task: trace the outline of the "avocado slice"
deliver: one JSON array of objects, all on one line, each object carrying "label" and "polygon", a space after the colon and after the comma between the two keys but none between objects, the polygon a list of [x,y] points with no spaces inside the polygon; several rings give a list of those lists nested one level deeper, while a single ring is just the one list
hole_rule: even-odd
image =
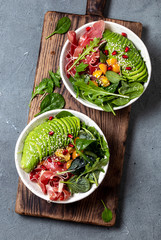
[{"label": "avocado slice", "polygon": [[63,146],[66,146],[67,144],[67,136],[68,132],[67,127],[62,120],[63,119],[55,119],[57,123],[58,123],[61,128],[63,132],[62,133],[62,138]]},{"label": "avocado slice", "polygon": [[[130,82],[136,81],[141,82],[146,82],[148,78],[148,74],[146,65],[140,53],[136,48],[132,42],[132,41],[127,38],[123,37],[121,34],[115,33],[112,34],[110,30],[105,30],[103,37],[107,42],[106,47],[107,50],[109,50],[109,58],[117,58],[122,70],[122,74],[124,78],[125,76],[129,81]],[[125,46],[127,46],[130,48],[128,52],[125,52]],[[113,56],[112,53],[114,50],[117,51],[117,55]],[[125,54],[129,58],[125,59],[121,56]],[[129,66],[133,68],[129,71],[126,70],[126,67],[130,67]]]},{"label": "avocado slice", "polygon": [[64,145],[63,136],[63,128],[61,126],[56,120],[57,120],[59,119],[55,119],[51,121],[50,124],[53,128],[53,129],[56,128],[57,129],[57,133],[55,130],[56,137],[57,137],[56,141],[58,148],[63,146]]}]

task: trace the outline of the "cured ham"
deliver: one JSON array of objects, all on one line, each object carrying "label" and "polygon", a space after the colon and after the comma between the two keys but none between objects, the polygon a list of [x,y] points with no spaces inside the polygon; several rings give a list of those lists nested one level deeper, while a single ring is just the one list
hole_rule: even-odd
[{"label": "cured ham", "polygon": [[[100,20],[93,24],[93,26],[89,27],[83,35],[77,40],[76,37],[76,33],[73,31],[69,31],[67,35],[70,43],[70,49],[67,54],[66,56],[66,60],[67,62],[65,68],[65,69],[68,79],[71,75],[73,78],[76,72],[75,65],[69,72],[68,70],[73,64],[74,62],[79,56],[83,51],[86,46],[90,44],[90,41],[93,41],[94,38],[99,38],[101,39],[105,28],[105,24],[103,20]],[[85,56],[85,59],[83,59],[83,62],[88,64],[87,71],[90,75],[97,69],[99,64],[100,52],[99,48],[96,48],[94,53]]]},{"label": "cured ham", "polygon": [[66,167],[66,163],[59,161],[62,160],[54,155],[41,162],[30,174],[30,180],[34,182],[37,182],[38,184],[41,188],[43,193],[48,195],[50,200],[53,201],[60,201],[67,200],[71,195],[66,186],[62,181],[67,180],[72,176],[68,173],[65,173],[61,175],[57,175],[58,172],[63,172],[67,170]]}]

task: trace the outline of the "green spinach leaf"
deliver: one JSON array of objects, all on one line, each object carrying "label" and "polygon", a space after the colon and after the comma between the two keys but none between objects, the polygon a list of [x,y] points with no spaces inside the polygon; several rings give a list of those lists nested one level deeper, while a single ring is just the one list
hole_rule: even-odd
[{"label": "green spinach leaf", "polygon": [[103,204],[104,208],[104,211],[102,213],[102,218],[104,222],[110,222],[112,220],[113,216],[112,211],[106,207],[105,202],[104,204],[103,200],[101,200]]},{"label": "green spinach leaf", "polygon": [[106,74],[105,74],[108,79],[111,83],[119,83],[122,79],[123,81],[123,77],[122,77],[118,74],[112,71],[107,71]]},{"label": "green spinach leaf", "polygon": [[95,139],[90,140],[84,139],[76,139],[76,145],[75,143],[76,149],[78,149],[80,151],[85,149],[92,143],[96,141]]},{"label": "green spinach leaf", "polygon": [[88,191],[89,191],[90,187],[90,183],[88,179],[84,177],[82,177],[78,179],[77,176],[73,176],[73,177],[68,180],[68,181],[62,183],[66,183],[72,194],[75,193],[84,193]]},{"label": "green spinach leaf", "polygon": [[53,92],[54,84],[52,80],[47,78],[44,78],[39,84],[39,85],[35,87],[35,91],[33,93],[32,91],[32,96],[30,100],[29,107],[31,103],[31,102],[36,96],[40,94],[41,95],[45,93],[51,93]]},{"label": "green spinach leaf", "polygon": [[37,116],[47,111],[49,111],[55,109],[59,109],[63,108],[65,104],[65,100],[64,100],[63,96],[58,93],[52,93],[48,95],[43,99],[43,100],[40,105],[40,112],[34,116]]},{"label": "green spinach leaf", "polygon": [[143,85],[142,84],[137,82],[131,83],[127,84],[129,83],[122,82],[122,88],[121,86],[118,90],[120,94],[127,94],[125,95],[129,96],[130,100],[140,96],[143,93],[144,89]]},{"label": "green spinach leaf", "polygon": [[58,119],[66,117],[70,117],[75,116],[73,114],[67,111],[62,111],[60,112],[54,117]]},{"label": "green spinach leaf", "polygon": [[67,17],[63,17],[60,19],[59,20],[57,24],[54,32],[52,33],[47,37],[45,38],[47,39],[51,37],[52,36],[57,33],[57,34],[61,34],[66,33],[69,29],[71,25],[71,20]]},{"label": "green spinach leaf", "polygon": [[101,51],[100,52],[100,62],[105,63],[106,63],[107,56]]},{"label": "green spinach leaf", "polygon": [[49,74],[51,78],[52,79],[54,84],[55,84],[55,86],[60,88],[60,82],[61,78],[59,74],[58,73],[54,73],[51,71],[49,71]]}]

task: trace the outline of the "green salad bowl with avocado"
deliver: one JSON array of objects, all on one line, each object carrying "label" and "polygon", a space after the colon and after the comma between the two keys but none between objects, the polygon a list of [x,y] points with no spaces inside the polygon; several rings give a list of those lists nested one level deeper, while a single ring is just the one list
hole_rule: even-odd
[{"label": "green salad bowl with avocado", "polygon": [[[109,148],[104,134],[95,122],[87,116],[79,112],[65,109],[61,110],[60,109],[47,112],[33,119],[25,128],[20,135],[17,142],[15,150],[15,162],[18,173],[23,182],[30,191],[41,198],[52,202],[71,203],[82,199],[90,195],[102,182],[107,172],[109,160]],[[49,183],[54,180],[55,179],[59,179],[59,185],[52,185],[49,188]],[[53,197],[51,189],[55,189],[58,198]],[[64,198],[59,193],[61,190],[64,194]],[[49,182],[44,183],[48,177]],[[51,169],[45,168],[51,165]]]}]

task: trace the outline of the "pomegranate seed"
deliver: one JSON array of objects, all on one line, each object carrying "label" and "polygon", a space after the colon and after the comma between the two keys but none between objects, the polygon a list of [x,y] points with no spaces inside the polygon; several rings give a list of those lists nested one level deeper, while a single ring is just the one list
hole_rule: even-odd
[{"label": "pomegranate seed", "polygon": [[120,75],[120,72],[117,74]]},{"label": "pomegranate seed", "polygon": [[113,70],[112,69],[112,66],[110,66],[106,69],[109,71]]},{"label": "pomegranate seed", "polygon": [[42,165],[41,164],[40,168],[46,170],[46,167]]},{"label": "pomegranate seed", "polygon": [[60,162],[57,162],[57,163],[58,166],[62,166],[64,164]]},{"label": "pomegranate seed", "polygon": [[92,27],[86,27],[86,31],[89,31],[91,28]]},{"label": "pomegranate seed", "polygon": [[117,53],[117,51],[113,51],[112,54],[112,55],[116,55]]},{"label": "pomegranate seed", "polygon": [[126,46],[125,48],[125,52],[127,52],[131,49],[130,48]]},{"label": "pomegranate seed", "polygon": [[127,59],[129,57],[126,55],[122,55],[122,58]]},{"label": "pomegranate seed", "polygon": [[49,120],[52,120],[53,118],[53,116],[51,116],[50,115]]},{"label": "pomegranate seed", "polygon": [[131,70],[133,68],[129,67],[124,68],[127,70]]},{"label": "pomegranate seed", "polygon": [[106,55],[108,55],[108,50],[104,50],[103,53]]},{"label": "pomegranate seed", "polygon": [[122,31],[122,36],[127,37],[127,34],[123,32]]},{"label": "pomegranate seed", "polygon": [[50,131],[49,134],[51,137],[54,133],[54,131]]},{"label": "pomegranate seed", "polygon": [[68,150],[66,149],[64,150],[63,151],[63,155],[66,155],[68,152]]},{"label": "pomegranate seed", "polygon": [[69,144],[68,146],[74,148],[74,145],[70,143]]},{"label": "pomegranate seed", "polygon": [[70,134],[68,134],[68,137],[72,139],[74,137]]},{"label": "pomegranate seed", "polygon": [[52,161],[51,157],[48,157],[47,160],[48,162],[52,162]]}]

